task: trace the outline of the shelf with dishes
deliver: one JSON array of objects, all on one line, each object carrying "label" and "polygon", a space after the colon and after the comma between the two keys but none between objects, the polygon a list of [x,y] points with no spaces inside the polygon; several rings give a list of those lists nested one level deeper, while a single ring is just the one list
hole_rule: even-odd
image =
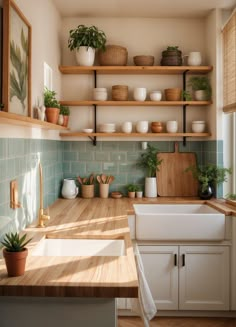
[{"label": "shelf with dishes", "polygon": [[91,133],[79,132],[72,132],[62,133],[61,131],[60,136],[64,138],[69,137],[128,137],[128,138],[132,137],[145,138],[150,137],[148,138],[161,137],[175,137],[173,138],[180,137],[209,137],[212,135],[209,133],[166,133],[168,132],[162,133],[130,133],[114,132],[110,133],[102,132]]}]

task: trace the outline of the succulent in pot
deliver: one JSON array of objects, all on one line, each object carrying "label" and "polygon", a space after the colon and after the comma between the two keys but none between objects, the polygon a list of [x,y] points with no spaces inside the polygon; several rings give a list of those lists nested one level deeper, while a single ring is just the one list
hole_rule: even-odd
[{"label": "succulent in pot", "polygon": [[106,36],[104,32],[93,25],[88,27],[84,25],[78,25],[78,27],[74,29],[69,31],[68,47],[71,51],[76,49],[76,58],[79,65],[84,66],[92,66],[94,62],[95,56],[95,50],[100,49],[105,50]]},{"label": "succulent in pot", "polygon": [[47,121],[51,123],[56,124],[58,123],[58,121],[60,110],[60,105],[56,98],[56,92],[45,87],[44,92],[44,105],[46,108],[46,115]]},{"label": "succulent in pot", "polygon": [[127,184],[128,197],[131,198],[135,198],[135,193],[138,189],[138,186],[134,184],[129,184],[128,186]]},{"label": "succulent in pot", "polygon": [[7,233],[3,241],[0,242],[4,245],[3,254],[5,261],[6,265],[9,278],[10,277],[14,277],[23,275],[25,271],[25,267],[26,259],[28,254],[28,250],[25,246],[32,240],[30,239],[26,240],[26,238],[27,234],[24,234],[24,235],[20,237],[19,233],[15,232],[17,233]]},{"label": "succulent in pot", "polygon": [[159,170],[159,167],[162,161],[162,160],[158,159],[158,154],[159,150],[153,146],[152,146],[148,143],[146,152],[142,153],[140,158],[138,162],[138,166],[142,168],[145,168],[147,173],[147,177],[145,179],[145,196],[148,197],[157,197],[157,188],[156,171]]},{"label": "succulent in pot", "polygon": [[60,115],[63,115],[63,124],[61,124],[65,127],[69,126],[68,125],[69,118],[70,114],[70,108],[67,106],[60,105]]}]

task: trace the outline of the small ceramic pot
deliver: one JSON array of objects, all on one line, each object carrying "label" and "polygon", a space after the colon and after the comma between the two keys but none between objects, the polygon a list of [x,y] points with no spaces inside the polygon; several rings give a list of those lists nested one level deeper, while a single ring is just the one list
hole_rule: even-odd
[{"label": "small ceramic pot", "polygon": [[134,100],[137,101],[145,101],[146,97],[146,88],[140,87],[142,88],[135,88],[133,94]]},{"label": "small ceramic pot", "polygon": [[106,101],[108,97],[107,90],[106,88],[94,88],[93,91],[93,99],[97,101]]},{"label": "small ceramic pot", "polygon": [[202,60],[201,55],[201,53],[199,52],[190,52],[188,56],[188,60],[187,61],[188,65],[193,66],[197,66],[201,65]]},{"label": "small ceramic pot", "polygon": [[148,131],[148,121],[138,121],[136,125],[136,131],[139,133],[147,133]]},{"label": "small ceramic pot", "polygon": [[81,66],[93,66],[94,61],[95,57],[95,49],[90,47],[84,46],[79,46],[81,47],[77,50],[76,51],[76,57],[77,63]]},{"label": "small ceramic pot", "polygon": [[195,133],[203,133],[205,129],[206,124],[205,121],[192,121],[192,131]]},{"label": "small ceramic pot", "polygon": [[132,122],[129,122],[127,121],[123,123],[121,127],[122,132],[127,133],[131,133],[132,131]]},{"label": "small ceramic pot", "polygon": [[176,133],[178,130],[178,122],[176,121],[167,121],[166,125],[166,129],[168,133]]}]

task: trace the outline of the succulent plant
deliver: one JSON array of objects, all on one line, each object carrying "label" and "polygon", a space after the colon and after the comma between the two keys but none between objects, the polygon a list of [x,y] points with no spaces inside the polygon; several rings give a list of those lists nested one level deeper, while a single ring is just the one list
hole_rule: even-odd
[{"label": "succulent plant", "polygon": [[32,238],[27,240],[26,239],[27,234],[24,234],[21,238],[18,232],[14,233],[6,233],[4,240],[0,242],[5,246],[7,252],[19,252],[23,251],[26,245],[30,242]]}]

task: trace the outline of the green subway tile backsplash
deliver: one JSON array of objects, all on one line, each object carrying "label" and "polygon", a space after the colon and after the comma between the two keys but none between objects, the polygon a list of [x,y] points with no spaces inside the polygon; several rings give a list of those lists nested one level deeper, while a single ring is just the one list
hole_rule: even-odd
[{"label": "green subway tile backsplash", "polygon": [[[60,195],[63,178],[76,178],[79,174],[83,177],[87,176],[92,173],[97,174],[105,173],[115,175],[115,180],[110,186],[110,191],[120,191],[126,193],[126,185],[130,183],[139,184],[144,190],[144,185],[145,171],[137,166],[137,160],[143,152],[140,141],[98,141],[95,147],[91,141],[61,141],[29,139],[0,139],[0,216],[7,216],[11,218],[13,228],[21,228],[30,223],[37,217],[37,213],[39,201],[39,188],[38,165],[39,159],[43,165],[44,183],[44,207],[48,206],[56,200]],[[199,165],[210,162],[223,165],[223,141],[187,141],[186,147],[179,141],[179,151],[196,152]],[[9,184],[12,179],[17,179],[19,187],[19,200],[22,204],[22,208],[15,210],[10,209],[9,188]],[[174,152],[174,141],[155,141],[150,143],[163,152]],[[222,196],[222,188],[218,188],[217,193],[218,197]],[[96,195],[98,195],[98,188],[96,185]]]}]

